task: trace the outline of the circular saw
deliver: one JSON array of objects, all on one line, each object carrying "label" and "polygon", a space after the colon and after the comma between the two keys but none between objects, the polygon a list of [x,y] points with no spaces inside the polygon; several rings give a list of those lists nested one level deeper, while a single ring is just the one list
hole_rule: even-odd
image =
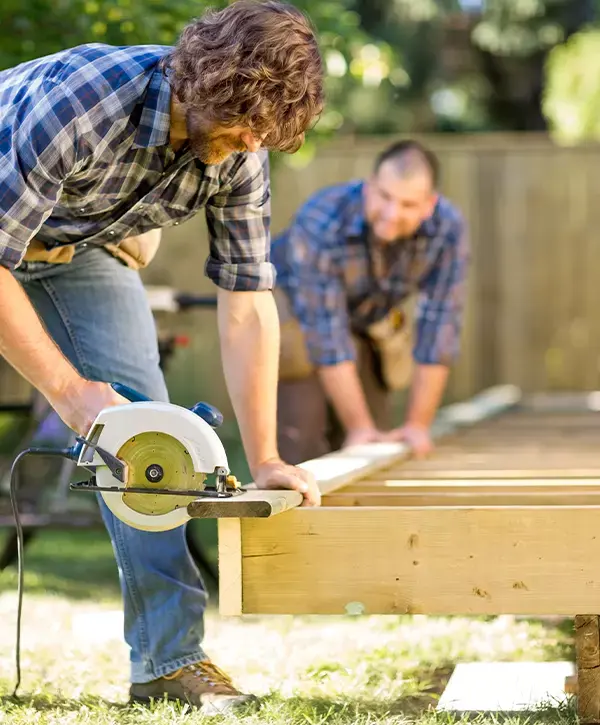
[{"label": "circular saw", "polygon": [[156,402],[121,384],[113,383],[112,388],[132,402],[103,409],[98,415],[85,438],[78,438],[77,465],[91,470],[95,473],[90,481],[71,484],[71,490],[97,492],[115,516],[132,527],[148,531],[166,531],[185,524],[190,518],[187,505],[200,497],[230,497],[241,492],[236,480],[230,474],[225,449],[214,429],[222,423],[222,415],[217,409],[205,403],[199,403],[190,409],[170,403]]}]

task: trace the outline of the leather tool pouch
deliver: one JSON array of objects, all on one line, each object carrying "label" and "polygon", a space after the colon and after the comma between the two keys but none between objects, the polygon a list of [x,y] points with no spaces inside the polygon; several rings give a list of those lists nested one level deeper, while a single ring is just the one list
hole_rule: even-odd
[{"label": "leather tool pouch", "polygon": [[372,347],[376,362],[378,376],[383,387],[391,391],[404,390],[410,383],[413,372],[413,322],[412,318],[403,307],[391,309],[387,316],[369,326],[364,335]]},{"label": "leather tool pouch", "polygon": [[[108,243],[101,246],[128,267],[137,270],[147,267],[157,253],[161,238],[161,229],[156,229],[139,235],[128,237],[118,243]],[[76,245],[65,245],[48,249],[42,242],[36,239],[32,239],[29,244],[24,257],[24,261],[41,261],[53,264],[65,264],[72,261]]]},{"label": "leather tool pouch", "polygon": [[304,334],[299,323],[293,314],[289,300],[284,291],[276,287],[273,292],[278,312],[280,325],[280,346],[279,379],[283,381],[299,380],[310,376],[314,372],[315,368],[309,357],[305,340]]}]

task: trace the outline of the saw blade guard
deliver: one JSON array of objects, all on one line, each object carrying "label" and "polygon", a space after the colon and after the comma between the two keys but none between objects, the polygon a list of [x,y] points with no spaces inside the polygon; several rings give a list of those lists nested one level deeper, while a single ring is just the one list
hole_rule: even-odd
[{"label": "saw blade guard", "polygon": [[[125,404],[108,408],[99,413],[86,439],[115,456],[124,450],[131,450],[131,441],[138,435],[141,442],[151,433],[168,436],[177,441],[184,448],[198,481],[202,481],[205,475],[214,473],[217,468],[229,472],[227,456],[222,442],[211,426],[197,414],[188,409],[169,403],[151,401]],[[132,527],[148,531],[165,531],[185,524],[190,518],[187,512],[187,500],[181,497],[172,497],[172,510],[164,511],[165,506],[160,507],[160,513],[149,513],[146,507],[135,506],[136,510],[127,503],[128,495],[130,503],[136,495],[123,492],[101,492],[102,498],[115,516]],[[84,446],[77,465],[96,467],[96,478],[99,486],[110,486],[116,483],[111,472],[94,449]]]}]

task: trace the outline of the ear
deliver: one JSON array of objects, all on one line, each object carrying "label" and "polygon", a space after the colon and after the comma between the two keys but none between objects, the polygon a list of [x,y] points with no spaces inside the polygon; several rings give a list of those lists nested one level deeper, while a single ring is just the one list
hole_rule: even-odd
[{"label": "ear", "polygon": [[432,214],[439,200],[440,196],[439,192],[435,191],[431,193],[429,205],[430,203],[430,214]]}]

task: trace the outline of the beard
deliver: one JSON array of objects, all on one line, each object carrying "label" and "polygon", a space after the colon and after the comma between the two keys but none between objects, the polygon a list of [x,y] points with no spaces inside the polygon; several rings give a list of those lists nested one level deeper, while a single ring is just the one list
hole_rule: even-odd
[{"label": "beard", "polygon": [[224,132],[213,132],[195,110],[187,110],[186,115],[186,122],[190,148],[193,155],[202,162],[208,165],[218,165],[224,161],[235,151],[241,151],[245,150],[243,143]]}]

